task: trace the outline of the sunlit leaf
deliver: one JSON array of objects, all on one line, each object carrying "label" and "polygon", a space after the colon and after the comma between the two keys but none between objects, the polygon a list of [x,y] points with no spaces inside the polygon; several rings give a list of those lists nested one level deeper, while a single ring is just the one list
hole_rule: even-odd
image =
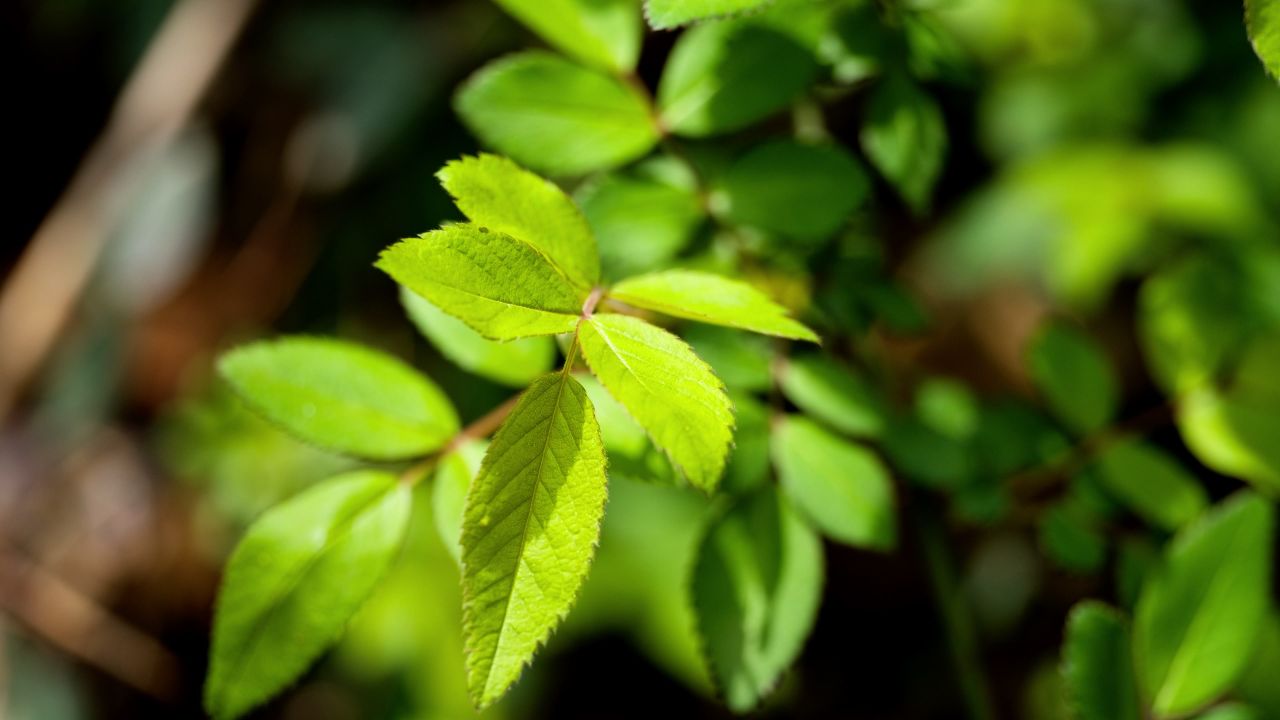
[{"label": "sunlit leaf", "polygon": [[725,21],[705,24],[687,30],[678,40],[664,69],[657,93],[661,124],[675,134],[692,137],[712,136],[740,129],[783,109],[803,92],[816,75],[817,66],[808,51],[783,33],[749,22]]},{"label": "sunlit leaf", "polygon": [[776,685],[783,672],[794,662],[812,628],[821,596],[824,570],[821,541],[771,488],[744,500],[712,524],[701,544],[690,588],[703,650],[717,686],[729,708],[742,713],[754,709]]},{"label": "sunlit leaf", "polygon": [[400,290],[400,299],[410,320],[440,353],[463,369],[502,384],[513,386],[525,386],[534,378],[549,370],[555,357],[555,345],[553,339],[546,337],[524,338],[502,342],[487,339],[461,321],[445,313],[421,296],[402,286]]},{"label": "sunlit leaf", "polygon": [[1280,78],[1280,3],[1275,0],[1245,0],[1246,22],[1249,35],[1255,50],[1270,74],[1274,77]]},{"label": "sunlit leaf", "polygon": [[338,476],[267,512],[251,527],[230,558],[217,602],[209,673],[205,689],[205,708],[218,719],[238,717],[291,684],[337,639],[392,560],[402,540],[409,516],[410,498],[408,487],[388,473],[368,471]]},{"label": "sunlit leaf", "polygon": [[481,69],[464,84],[456,98],[456,108],[465,123],[483,142],[528,167],[558,175],[581,174],[624,164],[646,154],[659,139],[645,96],[615,76],[581,66],[549,53],[531,51],[503,58]]},{"label": "sunlit leaf", "polygon": [[606,389],[622,404],[694,486],[706,492],[714,491],[723,470],[732,435],[733,417],[729,400],[719,379],[679,338],[634,317],[608,314],[594,316],[581,325],[579,338],[584,358]]},{"label": "sunlit leaf", "polygon": [[329,449],[375,459],[396,459],[421,455],[440,447],[458,430],[458,419],[448,399],[432,382],[396,358],[356,344],[327,339],[296,336],[244,345],[222,356],[217,365],[222,376],[259,412],[297,437]]},{"label": "sunlit leaf", "polygon": [[1231,498],[1178,533],[1166,550],[1165,562],[1146,583],[1137,607],[1134,639],[1135,657],[1144,692],[1157,716],[1178,716],[1196,710],[1228,690],[1247,664],[1268,608],[1274,512],[1268,502],[1247,490]]},{"label": "sunlit leaf", "polygon": [[461,211],[477,226],[508,235],[530,245],[543,254],[571,280],[588,290],[599,281],[599,259],[594,238],[585,218],[573,201],[557,186],[502,157],[483,154],[450,162],[438,172],[438,177]]},{"label": "sunlit leaf", "polygon": [[1062,660],[1062,669],[1068,705],[1072,717],[1081,720],[1138,720],[1142,717],[1132,663],[1128,623],[1120,613],[1106,605],[1095,601],[1084,601],[1075,606],[1068,617]]},{"label": "sunlit leaf", "polygon": [[720,17],[766,5],[773,0],[645,0],[645,13],[649,23],[655,29],[670,29],[697,20]]},{"label": "sunlit leaf", "polygon": [[871,450],[835,436],[811,421],[798,416],[789,416],[775,425],[771,440],[772,454],[783,488],[799,510],[829,537],[855,546],[883,550],[892,549],[896,542],[896,513],[889,473]]},{"label": "sunlit leaf", "polygon": [[785,308],[772,301],[768,296],[746,283],[710,273],[686,270],[668,270],[627,279],[614,286],[609,292],[610,297],[633,306],[653,310],[668,315],[794,339],[817,341],[817,336],[802,324],[788,317]]},{"label": "sunlit leaf", "polygon": [[468,687],[476,707],[483,708],[498,700],[518,678],[524,666],[570,608],[587,573],[599,534],[606,493],[605,458],[595,414],[583,387],[566,372],[540,377],[524,394],[491,443],[467,499],[462,532],[463,593],[464,597],[463,630],[467,651]]},{"label": "sunlit leaf", "polygon": [[485,337],[497,340],[571,332],[576,324],[588,291],[576,287],[533,247],[504,234],[467,224],[455,224],[402,241],[384,250],[376,265],[399,283],[425,298],[445,312],[458,318]]},{"label": "sunlit leaf", "polygon": [[495,0],[499,5],[558,49],[586,63],[610,70],[629,71],[634,68],[639,52],[643,28],[638,0]]}]

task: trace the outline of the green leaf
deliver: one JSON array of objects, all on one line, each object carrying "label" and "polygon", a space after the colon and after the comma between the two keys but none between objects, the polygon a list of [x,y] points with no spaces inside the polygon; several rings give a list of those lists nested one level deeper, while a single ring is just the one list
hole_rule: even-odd
[{"label": "green leaf", "polygon": [[896,544],[896,519],[893,490],[888,471],[872,451],[836,436],[800,416],[788,416],[775,425],[771,439],[772,456],[784,489],[795,504],[827,536],[850,545],[880,550],[891,550]]},{"label": "green leaf", "polygon": [[704,654],[719,691],[730,708],[742,713],[753,709],[776,685],[782,673],[794,662],[813,626],[821,596],[824,569],[820,540],[772,488],[746,499],[712,524],[701,543],[691,585],[693,605]]},{"label": "green leaf", "polygon": [[1266,720],[1267,716],[1261,714],[1251,707],[1234,703],[1229,703],[1216,706],[1197,716],[1197,720]]},{"label": "green leaf", "polygon": [[786,310],[757,289],[743,282],[704,272],[674,269],[627,279],[614,286],[609,292],[609,297],[631,305],[678,317],[783,337],[817,342],[818,338],[810,329],[786,316]]},{"label": "green leaf", "polygon": [[550,369],[556,353],[554,340],[547,337],[525,338],[502,342],[487,339],[461,321],[445,313],[423,297],[402,286],[400,290],[400,300],[410,319],[419,330],[446,358],[468,371],[508,386],[525,386],[534,378]]},{"label": "green leaf", "polygon": [[872,95],[860,138],[862,146],[871,162],[897,190],[911,208],[918,213],[926,212],[930,206],[933,189],[941,173],[948,143],[943,115],[936,102],[904,75],[892,74],[884,79]]},{"label": "green leaf", "polygon": [[704,137],[741,129],[785,108],[804,91],[817,74],[817,65],[808,51],[785,34],[747,21],[728,21],[700,25],[684,32],[677,41],[662,75],[657,94],[661,124],[679,136]]},{"label": "green leaf", "polygon": [[916,392],[914,401],[916,415],[927,426],[939,433],[950,438],[961,440],[971,437],[978,429],[980,409],[972,392],[967,386],[956,381],[940,378],[930,378],[920,384]]},{"label": "green leaf", "polygon": [[884,428],[885,412],[883,401],[867,381],[851,369],[843,367],[835,361],[820,355],[801,355],[788,360],[783,367],[780,377],[781,389],[788,399],[807,414],[818,419],[843,433],[860,437],[878,437]]},{"label": "green leaf", "polygon": [[1043,550],[1055,563],[1067,570],[1078,573],[1090,573],[1098,571],[1106,559],[1106,540],[1094,517],[1077,506],[1066,502],[1060,502],[1051,507],[1041,515],[1038,527],[1039,540]]},{"label": "green leaf", "polygon": [[497,340],[570,332],[576,326],[587,292],[576,287],[533,247],[510,236],[467,224],[455,224],[402,241],[384,250],[376,265],[399,283],[425,298],[442,310],[458,318],[485,337]]},{"label": "green leaf", "polygon": [[1254,48],[1267,70],[1273,77],[1280,78],[1280,3],[1275,0],[1245,0],[1246,24],[1249,36]]},{"label": "green leaf", "polygon": [[1140,720],[1141,714],[1131,656],[1128,625],[1121,613],[1100,602],[1084,601],[1075,606],[1068,617],[1062,662],[1062,670],[1068,707],[1072,717],[1082,720]]},{"label": "green leaf", "polygon": [[1269,601],[1271,553],[1274,520],[1272,506],[1255,494],[1244,490],[1178,533],[1165,551],[1165,564],[1147,580],[1136,609],[1135,658],[1141,683],[1156,715],[1163,717],[1180,715],[1196,710],[1229,689],[1248,663],[1255,639],[1261,631]]},{"label": "green leaf", "polygon": [[1171,531],[1176,530],[1199,515],[1208,504],[1207,495],[1196,479],[1175,460],[1151,445],[1135,440],[1128,440],[1109,446],[1097,460],[1103,485],[1124,504],[1156,527]]},{"label": "green leaf", "polygon": [[661,30],[674,28],[698,20],[720,17],[764,6],[774,0],[645,0],[645,14],[650,25],[655,29]]},{"label": "green leaf", "polygon": [[534,51],[517,54],[491,63],[471,77],[458,92],[455,106],[464,123],[485,143],[530,168],[558,175],[577,175],[622,165],[646,154],[659,139],[645,95],[613,75],[586,68],[552,54]]},{"label": "green leaf", "polygon": [[480,710],[498,700],[518,678],[524,666],[570,608],[587,573],[597,540],[606,496],[605,456],[594,410],[582,386],[566,372],[545,375],[530,386],[494,438],[467,498],[462,535],[463,633],[467,650],[467,685],[473,701]]},{"label": "green leaf", "polygon": [[868,197],[870,182],[864,170],[849,153],[838,145],[812,145],[783,139],[759,146],[735,162],[716,184],[711,204],[716,211],[733,222],[756,227],[777,235],[810,242],[826,239],[839,230],[851,212]]},{"label": "green leaf", "polygon": [[697,195],[691,190],[652,180],[611,175],[597,182],[588,184],[576,195],[599,243],[601,260],[607,275],[615,278],[658,269],[677,255],[689,242],[705,216]]},{"label": "green leaf", "polygon": [[336,640],[391,562],[404,537],[410,510],[410,490],[394,476],[383,472],[365,471],[339,476],[314,487],[264,514],[248,531],[229,559],[216,607],[209,673],[205,689],[205,708],[218,719],[238,717],[290,685]]},{"label": "green leaf", "polygon": [[723,470],[732,435],[733,418],[730,402],[719,379],[679,338],[634,317],[608,314],[593,316],[582,324],[578,334],[583,356],[601,383],[628,411],[694,486],[708,494],[715,489]]},{"label": "green leaf", "polygon": [[475,224],[525,242],[540,252],[577,285],[588,290],[600,280],[599,258],[594,238],[585,218],[573,201],[556,185],[520,167],[508,159],[498,156],[483,154],[449,162],[438,174],[442,185],[454,199],[459,209]]},{"label": "green leaf", "polygon": [[1237,683],[1234,694],[1264,713],[1263,717],[1270,718],[1280,717],[1280,684],[1275,683],[1275,678],[1280,676],[1280,616],[1273,607],[1268,614],[1253,654],[1245,670]]},{"label": "green leaf", "polygon": [[439,448],[458,431],[458,419],[446,396],[429,380],[392,356],[353,343],[309,337],[289,337],[271,341],[262,341],[239,347],[220,357],[218,371],[253,408],[297,437],[325,448],[372,459],[387,460],[414,457]]},{"label": "green leaf", "polygon": [[1117,391],[1118,381],[1111,365],[1101,349],[1088,337],[1064,324],[1052,323],[1043,327],[1033,340],[1028,352],[1028,368],[1034,382],[1043,395],[1050,410],[1071,429],[1079,433],[1095,432],[1113,419],[1118,402]]},{"label": "green leaf", "polygon": [[769,390],[772,383],[772,350],[769,338],[753,335],[745,335],[733,329],[707,325],[693,325],[683,330],[682,336],[700,358],[706,361],[731,390],[754,392]]},{"label": "green leaf", "polygon": [[1276,367],[1280,366],[1280,336],[1270,336],[1252,343],[1246,351],[1230,387],[1223,389],[1207,386],[1187,394],[1178,401],[1177,420],[1180,431],[1189,448],[1205,465],[1219,472],[1244,479],[1273,495],[1280,492],[1280,398],[1280,387],[1276,387]]},{"label": "green leaf", "polygon": [[531,29],[553,46],[584,63],[604,69],[625,72],[633,69],[638,58],[643,29],[639,4],[636,0],[494,0],[510,14]]},{"label": "green leaf", "polygon": [[486,441],[471,440],[440,457],[436,469],[432,491],[432,508],[436,529],[449,554],[457,561],[461,560],[461,537],[466,496],[476,475],[479,471],[487,445]]}]

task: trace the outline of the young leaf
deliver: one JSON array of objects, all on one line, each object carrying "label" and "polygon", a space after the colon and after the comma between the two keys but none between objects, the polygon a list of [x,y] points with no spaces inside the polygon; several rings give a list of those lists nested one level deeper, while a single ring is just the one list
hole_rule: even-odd
[{"label": "young leaf", "polygon": [[728,21],[705,24],[689,29],[678,39],[665,68],[657,91],[662,125],[681,136],[702,137],[726,133],[743,128],[784,108],[803,92],[817,74],[817,65],[808,51],[785,34],[751,22]]},{"label": "young leaf", "polygon": [[1273,77],[1280,78],[1280,3],[1275,0],[1245,0],[1246,26],[1254,48],[1267,70]]},{"label": "young leaf", "polygon": [[817,342],[818,338],[810,329],[786,316],[786,310],[760,291],[743,282],[704,272],[674,269],[627,279],[614,286],[609,292],[609,297],[631,305],[678,317],[788,338]]},{"label": "young leaf", "polygon": [[834,539],[854,546],[880,550],[891,550],[896,543],[896,524],[893,491],[888,471],[871,451],[833,435],[816,424],[799,416],[788,416],[776,425],[771,436],[772,455],[783,487],[800,511],[810,518],[823,533]]},{"label": "young leaf", "polygon": [[579,338],[584,358],[603,385],[633,416],[694,486],[707,493],[714,491],[723,470],[732,435],[733,416],[730,402],[719,379],[679,338],[634,317],[609,314],[593,316],[580,326]]},{"label": "young leaf", "polygon": [[1165,552],[1165,564],[1147,580],[1136,609],[1135,658],[1143,688],[1157,717],[1182,715],[1191,712],[1228,690],[1248,663],[1255,640],[1261,630],[1269,601],[1273,514],[1270,504],[1255,494],[1244,490],[1178,533]]},{"label": "young leaf", "polygon": [[849,153],[838,145],[813,145],[784,140],[762,145],[735,162],[717,183],[712,203],[716,210],[734,222],[756,227],[781,236],[810,242],[823,240],[835,233],[854,209],[865,200],[870,190],[870,182],[864,170]]},{"label": "young leaf", "polygon": [[582,386],[566,372],[545,375],[530,386],[494,438],[467,497],[462,534],[463,633],[467,650],[467,682],[474,704],[482,709],[500,698],[516,680],[537,649],[570,608],[587,573],[598,537],[606,493],[605,457],[593,408]]},{"label": "young leaf", "polygon": [[819,355],[803,355],[789,359],[784,366],[780,376],[781,389],[788,399],[807,414],[846,434],[862,437],[878,437],[884,428],[886,411],[882,400],[861,376],[829,359]]},{"label": "young leaf", "polygon": [[466,496],[476,475],[479,471],[487,446],[486,441],[472,440],[461,445],[457,449],[443,455],[437,464],[432,491],[432,508],[436,528],[448,552],[457,562],[461,560],[461,537]]},{"label": "young leaf", "polygon": [[463,369],[502,384],[512,386],[525,386],[534,378],[549,370],[555,357],[555,343],[550,337],[531,337],[502,342],[487,339],[461,321],[445,313],[427,300],[401,285],[399,298],[410,320],[440,353]]},{"label": "young leaf", "polygon": [[940,175],[947,147],[947,136],[943,116],[935,101],[904,75],[894,74],[885,78],[872,96],[861,136],[861,144],[871,162],[898,191],[910,207],[918,213],[926,211],[930,205],[933,188]]},{"label": "young leaf", "polygon": [[1161,529],[1173,531],[1195,518],[1208,504],[1207,495],[1196,479],[1176,461],[1154,447],[1136,440],[1131,440],[1112,445],[1105,450],[1097,460],[1103,485],[1123,503],[1146,520]]},{"label": "young leaf", "polygon": [[329,449],[373,459],[390,460],[423,455],[443,445],[458,429],[458,419],[448,399],[432,382],[392,356],[351,343],[310,337],[291,337],[241,346],[220,357],[218,371],[247,402],[262,414],[301,439]]},{"label": "young leaf", "polygon": [[292,683],[337,639],[392,560],[404,536],[411,508],[408,487],[386,472],[363,471],[338,476],[265,513],[250,529],[230,557],[216,607],[209,673],[205,689],[205,708],[218,720],[239,717]]},{"label": "young leaf", "polygon": [[643,31],[638,4],[633,0],[494,0],[509,13],[561,51],[587,64],[607,70],[626,72],[633,69],[637,60]]},{"label": "young leaf", "polygon": [[554,55],[536,51],[517,54],[488,65],[470,78],[456,97],[456,109],[463,120],[481,141],[533,169],[559,175],[582,174],[621,165],[645,155],[659,139],[645,96],[617,77],[581,66]]},{"label": "young leaf", "polygon": [[533,247],[507,235],[469,224],[455,224],[402,241],[384,250],[376,265],[399,283],[425,298],[442,310],[458,318],[487,338],[505,340],[528,336],[556,334],[573,331],[588,293],[576,287]]},{"label": "young leaf", "polygon": [[508,159],[498,156],[484,154],[450,162],[438,173],[438,177],[461,211],[476,225],[511,236],[530,245],[543,254],[571,280],[588,291],[599,281],[599,259],[594,238],[583,214],[568,196],[556,185],[520,167]]},{"label": "young leaf", "polygon": [[1086,433],[1098,430],[1113,418],[1117,403],[1117,381],[1113,368],[1103,353],[1090,338],[1064,324],[1054,323],[1043,327],[1033,341],[1028,352],[1029,373],[1044,396],[1050,410],[1069,427],[1079,433]]},{"label": "young leaf", "polygon": [[602,264],[607,275],[616,278],[653,270],[665,265],[685,247],[705,216],[697,195],[691,190],[652,180],[610,175],[598,182],[588,184],[576,195],[598,241]]},{"label": "young leaf", "polygon": [[720,17],[766,5],[773,0],[645,0],[645,13],[650,25],[655,29],[661,30],[674,28],[696,20]]},{"label": "young leaf", "polygon": [[1079,720],[1140,720],[1141,714],[1131,656],[1128,624],[1119,612],[1100,602],[1084,601],[1075,606],[1068,617],[1062,660],[1062,673],[1070,716]]},{"label": "young leaf", "polygon": [[752,710],[775,687],[782,673],[794,662],[812,628],[823,586],[823,558],[820,540],[773,489],[767,489],[741,502],[711,525],[700,546],[690,589],[703,651],[716,684],[727,705],[737,712]]}]

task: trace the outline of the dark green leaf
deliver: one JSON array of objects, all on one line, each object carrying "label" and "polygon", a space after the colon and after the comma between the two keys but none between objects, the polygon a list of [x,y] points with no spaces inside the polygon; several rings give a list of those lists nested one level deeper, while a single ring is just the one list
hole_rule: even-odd
[{"label": "dark green leaf", "polygon": [[1128,624],[1119,612],[1097,601],[1084,601],[1075,606],[1068,617],[1062,662],[1064,684],[1071,716],[1080,720],[1138,720],[1142,717],[1132,663]]}]

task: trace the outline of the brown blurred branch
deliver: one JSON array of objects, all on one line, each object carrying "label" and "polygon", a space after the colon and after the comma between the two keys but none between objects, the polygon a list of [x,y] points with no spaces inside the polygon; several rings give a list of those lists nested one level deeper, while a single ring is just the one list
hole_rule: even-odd
[{"label": "brown blurred branch", "polygon": [[114,220],[111,201],[119,179],[141,151],[167,144],[186,124],[244,26],[258,0],[183,0],[173,8],[118,98],[105,130],[88,152],[69,186],[36,232],[0,294],[0,398],[0,420],[4,419],[54,344],[92,274]]},{"label": "brown blurred branch", "polygon": [[158,699],[169,701],[176,698],[179,684],[179,664],[175,656],[151,637],[122,621],[57,576],[17,551],[0,544],[0,609],[56,646],[138,690]]}]

